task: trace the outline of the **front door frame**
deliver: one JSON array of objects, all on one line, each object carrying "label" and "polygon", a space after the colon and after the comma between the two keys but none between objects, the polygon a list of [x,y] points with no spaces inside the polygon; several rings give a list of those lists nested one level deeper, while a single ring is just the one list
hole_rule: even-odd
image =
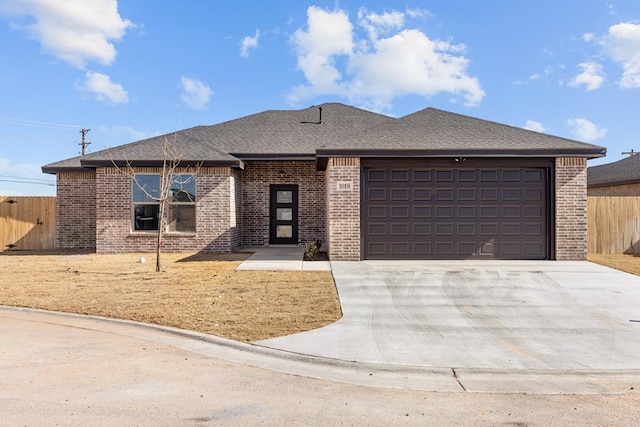
[{"label": "front door frame", "polygon": [[[298,184],[270,184],[270,205],[269,212],[270,216],[269,235],[269,244],[293,244],[297,245],[299,243],[298,234]],[[278,200],[278,196],[279,192],[287,192],[291,191],[291,199]],[[288,235],[285,230],[291,229],[290,237],[283,237],[279,231],[285,231],[284,235]],[[280,208],[282,216],[277,215]],[[291,209],[287,214],[287,209]]]}]

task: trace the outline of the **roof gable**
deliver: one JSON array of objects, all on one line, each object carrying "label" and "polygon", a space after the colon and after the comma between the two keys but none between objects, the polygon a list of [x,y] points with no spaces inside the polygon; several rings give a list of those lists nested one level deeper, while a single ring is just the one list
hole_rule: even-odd
[{"label": "roof gable", "polygon": [[502,152],[506,154],[545,152],[551,154],[572,153],[597,157],[604,155],[605,150],[603,147],[554,136],[472,117],[444,111],[433,108],[427,108],[392,122],[387,122],[356,135],[349,143],[351,149],[386,150],[419,150],[445,153],[494,154]]}]

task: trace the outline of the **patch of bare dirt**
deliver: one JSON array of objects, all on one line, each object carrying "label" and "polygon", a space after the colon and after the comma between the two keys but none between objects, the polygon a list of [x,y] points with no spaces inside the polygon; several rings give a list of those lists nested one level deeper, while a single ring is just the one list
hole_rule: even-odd
[{"label": "patch of bare dirt", "polygon": [[629,273],[640,276],[640,257],[623,254],[589,254],[587,258],[589,261],[609,267]]},{"label": "patch of bare dirt", "polygon": [[[259,340],[318,328],[334,322],[341,317],[341,311],[333,277],[329,271],[234,271],[249,254],[162,254],[163,272],[155,273],[155,254],[52,254],[9,252],[0,252],[0,304],[109,317],[176,327],[243,341]],[[141,257],[146,259],[145,263],[138,262]]]}]

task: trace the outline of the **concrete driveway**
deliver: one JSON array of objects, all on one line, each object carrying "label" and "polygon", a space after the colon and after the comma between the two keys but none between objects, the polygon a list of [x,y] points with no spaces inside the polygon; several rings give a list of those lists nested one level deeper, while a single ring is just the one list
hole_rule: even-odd
[{"label": "concrete driveway", "polygon": [[482,262],[464,261],[366,261],[362,262],[331,262],[345,317],[335,323],[317,330],[258,342],[259,345],[310,355],[353,361],[387,364],[476,369],[517,370],[640,370],[640,278],[588,262],[486,261]]}]

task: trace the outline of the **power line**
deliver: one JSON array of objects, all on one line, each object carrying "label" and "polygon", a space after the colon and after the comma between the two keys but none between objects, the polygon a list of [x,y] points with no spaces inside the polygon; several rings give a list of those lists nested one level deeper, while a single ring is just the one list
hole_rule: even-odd
[{"label": "power line", "polygon": [[0,174],[1,179],[2,178],[6,178],[22,180],[39,181],[46,183],[50,183],[54,181],[51,180],[42,178],[34,178],[19,176],[6,175]]},{"label": "power line", "polygon": [[0,182],[18,183],[25,184],[32,184],[39,185],[55,187],[55,183],[44,183],[38,182],[24,181],[16,180],[0,179]]},{"label": "power line", "polygon": [[5,124],[25,126],[36,127],[50,128],[59,129],[72,129],[80,126],[67,124],[39,121],[24,119],[4,117],[0,116],[0,123],[5,123]]}]

